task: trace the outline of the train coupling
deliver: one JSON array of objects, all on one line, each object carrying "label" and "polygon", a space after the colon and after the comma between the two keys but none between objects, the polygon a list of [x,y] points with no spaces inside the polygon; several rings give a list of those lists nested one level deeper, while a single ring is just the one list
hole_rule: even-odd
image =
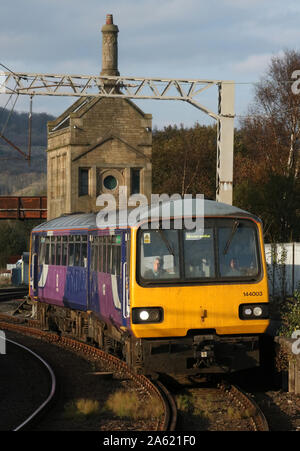
[{"label": "train coupling", "polygon": [[193,351],[195,362],[193,366],[195,368],[201,368],[208,367],[212,366],[215,362],[215,335],[200,335],[193,337]]}]

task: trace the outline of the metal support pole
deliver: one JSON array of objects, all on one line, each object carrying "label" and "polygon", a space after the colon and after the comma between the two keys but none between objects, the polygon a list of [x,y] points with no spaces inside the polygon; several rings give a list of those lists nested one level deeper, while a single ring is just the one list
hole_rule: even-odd
[{"label": "metal support pole", "polygon": [[221,82],[219,85],[219,100],[217,126],[217,163],[216,186],[216,201],[232,205],[233,197],[233,159],[234,137],[234,88],[235,90],[234,82]]},{"label": "metal support pole", "polygon": [[31,148],[32,130],[32,94],[30,97],[30,105],[28,121],[28,164],[30,167],[31,157]]}]

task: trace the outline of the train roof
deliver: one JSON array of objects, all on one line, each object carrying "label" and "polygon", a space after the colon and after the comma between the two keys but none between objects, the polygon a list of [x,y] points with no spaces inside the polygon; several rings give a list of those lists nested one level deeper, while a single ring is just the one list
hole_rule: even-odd
[{"label": "train roof", "polygon": [[112,228],[137,227],[150,219],[163,219],[167,217],[164,215],[170,212],[169,217],[181,217],[183,210],[188,217],[202,217],[204,212],[204,217],[240,217],[251,218],[259,221],[259,218],[252,214],[237,207],[215,201],[207,200],[191,199],[191,201],[184,199],[164,202],[148,207],[140,207],[133,213],[133,209],[123,210],[118,210],[114,215],[112,210],[109,212],[105,209],[97,213],[77,213],[66,215],[50,220],[35,227],[32,231],[65,230],[94,229],[97,228]]}]

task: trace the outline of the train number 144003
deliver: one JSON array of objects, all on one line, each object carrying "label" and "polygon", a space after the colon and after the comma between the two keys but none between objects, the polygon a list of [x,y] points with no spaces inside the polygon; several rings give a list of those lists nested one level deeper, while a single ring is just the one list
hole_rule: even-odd
[{"label": "train number 144003", "polygon": [[263,292],[261,291],[249,291],[251,292],[246,291],[248,292],[243,292],[243,295],[246,296],[262,296],[263,294]]}]

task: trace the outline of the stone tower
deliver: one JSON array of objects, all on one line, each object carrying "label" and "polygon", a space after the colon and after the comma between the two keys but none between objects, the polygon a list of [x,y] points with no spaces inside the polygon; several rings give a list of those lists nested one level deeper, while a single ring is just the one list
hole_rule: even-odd
[{"label": "stone tower", "polygon": [[[151,158],[152,152],[152,115],[143,113],[132,101],[120,98],[86,97],[78,100],[55,120],[48,123],[48,146],[47,150],[48,176],[48,219],[76,212],[88,212],[97,211],[96,202],[97,196],[103,193],[111,193],[118,199],[119,190],[120,186],[126,186],[128,195],[138,193],[144,194],[150,199],[152,170]],[[102,68],[101,75],[119,75],[118,68],[118,48],[117,43],[118,27],[113,24],[112,16],[108,15],[105,24],[102,29],[103,38],[102,55]]]},{"label": "stone tower", "polygon": [[106,20],[106,24],[102,28],[102,70],[100,74],[102,76],[108,75],[115,76],[119,76],[120,74],[118,70],[118,34],[119,30],[117,26],[113,24],[113,15],[107,15]]}]

